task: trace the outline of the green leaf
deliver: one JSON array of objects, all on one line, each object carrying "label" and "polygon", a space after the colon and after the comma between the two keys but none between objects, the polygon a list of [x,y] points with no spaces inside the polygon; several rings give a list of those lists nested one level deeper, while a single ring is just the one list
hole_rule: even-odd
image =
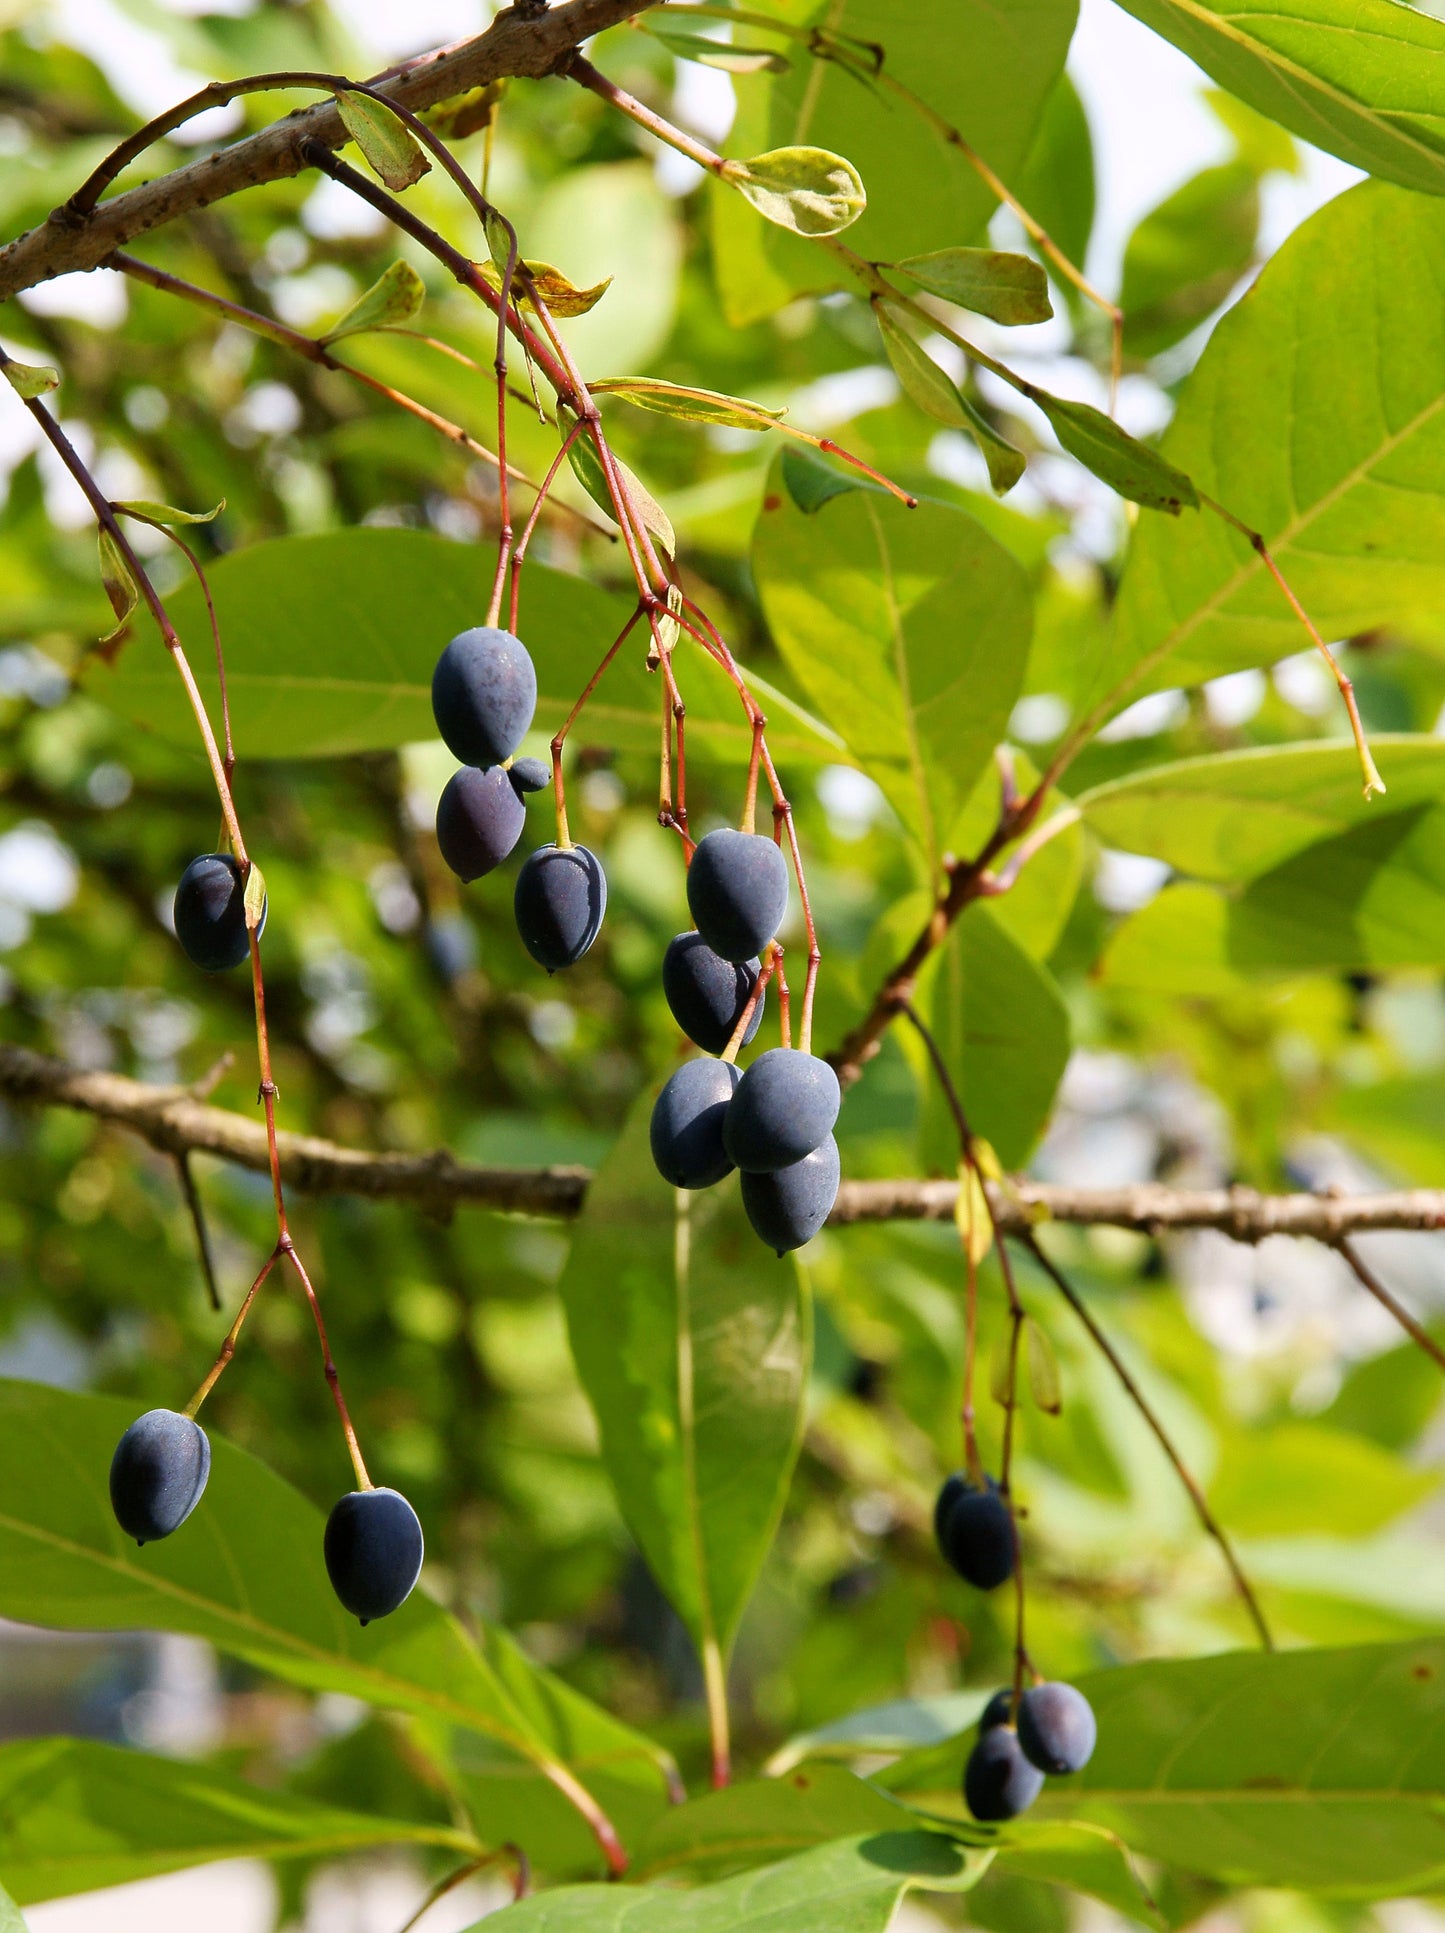
[{"label": "green leaf", "polygon": [[777,51],[759,47],[747,47],[713,37],[652,13],[639,22],[643,30],[659,41],[675,56],[736,74],[779,73],[788,71],[790,63],[786,56]]},{"label": "green leaf", "polygon": [[769,630],[791,674],[883,791],[922,849],[931,872],[939,866],[954,821],[1002,735],[1020,688],[1029,644],[1030,610],[1027,582],[1020,565],[965,512],[927,501],[912,511],[876,491],[848,490],[809,516],[779,492],[770,492],[754,538],[753,569]]},{"label": "green leaf", "polygon": [[561,1282],[574,1360],[599,1423],[603,1455],[621,1510],[656,1579],[687,1626],[710,1673],[721,1665],[776,1528],[797,1451],[810,1349],[810,1308],[797,1262],[767,1256],[746,1222],[733,1180],[702,1195],[684,1195],[663,1183],[651,1159],[648,1131],[652,1097],[645,1095],[589,1190]]},{"label": "green leaf", "polygon": [[[1145,1663],[1087,1675],[1078,1681],[1099,1719],[1099,1745],[1084,1772],[1048,1786],[1036,1810],[1042,1817],[1072,1816],[1108,1826],[1138,1853],[1226,1883],[1385,1896],[1437,1890],[1445,1873],[1438,1821],[1445,1796],[1445,1644],[1433,1639],[1411,1644],[1226,1655],[1189,1661]],[[961,1816],[957,1777],[973,1739],[970,1733],[949,1745],[910,1755],[880,1775],[879,1783],[944,1816]]]},{"label": "green leaf", "polygon": [[941,1892],[967,1891],[981,1875],[988,1860],[935,1832],[895,1830],[833,1841],[791,1859],[693,1891],[613,1885],[556,1889],[506,1909],[470,1933],[886,1933],[905,1894],[913,1889]]},{"label": "green leaf", "polygon": [[390,265],[376,282],[348,308],[321,340],[328,346],[349,336],[379,329],[396,327],[410,321],[420,312],[425,300],[425,286],[419,274],[408,262],[398,260]]},{"label": "green leaf", "polygon": [[1059,1367],[1052,1343],[1047,1333],[1033,1318],[1025,1318],[1023,1341],[1030,1391],[1034,1404],[1051,1417],[1060,1415],[1063,1405],[1062,1388]]},{"label": "green leaf", "polygon": [[61,380],[59,372],[52,367],[28,365],[7,357],[3,366],[10,385],[23,400],[32,401],[58,388]]},{"label": "green leaf", "polygon": [[[1380,821],[1386,808],[1363,800],[1357,781],[1357,758],[1351,742],[1256,748],[1177,761],[1093,788],[1076,800],[1088,824],[1109,846],[1161,859],[1182,873],[1227,884],[1254,879],[1328,836]],[[1422,804],[1445,803],[1445,741],[1426,735],[1384,735],[1374,742],[1391,784],[1387,802],[1391,815]]]},{"label": "green leaf", "polygon": [[[981,239],[995,200],[964,157],[914,108],[881,86],[871,90],[837,62],[816,62],[798,55],[789,74],[738,79],[739,113],[728,147],[734,155],[806,141],[847,154],[867,185],[869,204],[847,241],[869,260],[890,260]],[[887,71],[921,96],[1012,181],[1025,157],[1042,110],[1064,63],[1078,8],[1075,0],[938,0],[926,7],[899,6],[896,0],[831,0],[825,24],[832,31],[884,47]],[[727,320],[740,324],[782,308],[795,294],[836,288],[846,277],[828,253],[783,230],[763,225],[719,182],[711,190],[714,259]]]},{"label": "green leaf", "polygon": [[1060,399],[1029,384],[1025,393],[1045,413],[1063,449],[1124,497],[1143,506],[1177,517],[1183,508],[1199,508],[1198,494],[1191,478],[1157,452],[1130,435],[1104,413],[1087,404]]},{"label": "green leaf", "polygon": [[[1034,140],[1022,169],[1010,182],[1023,205],[1033,214],[1071,262],[1081,266],[1087,257],[1094,221],[1096,192],[1093,143],[1088,119],[1076,88],[1066,72],[1060,74],[1046,101]],[[1063,284],[1063,293],[1073,309],[1083,302],[1073,285]]]},{"label": "green leaf", "polygon": [[659,1816],[635,1850],[633,1876],[639,1881],[679,1877],[695,1882],[770,1863],[844,1836],[909,1829],[917,1821],[896,1801],[842,1767],[822,1765],[796,1769],[783,1776],[747,1781],[702,1797]]},{"label": "green leaf", "polygon": [[1006,326],[1046,321],[1053,313],[1045,270],[1029,256],[983,249],[955,247],[904,259],[891,265],[926,291],[973,312],[980,313]]},{"label": "green leaf", "polygon": [[338,111],[348,132],[384,185],[394,193],[404,191],[431,170],[431,162],[413,134],[392,111],[369,97],[347,88],[337,93]]},{"label": "green leaf", "polygon": [[950,378],[901,325],[887,304],[876,304],[875,313],[889,360],[908,397],[931,418],[969,433],[986,458],[992,487],[1002,495],[1013,487],[1023,475],[1026,465],[1025,456],[1003,438],[962,394]]},{"label": "green leaf", "polygon": [[[1162,449],[1206,491],[1264,537],[1286,577],[1327,640],[1436,613],[1445,601],[1445,549],[1439,541],[1445,486],[1445,321],[1437,293],[1445,273],[1445,205],[1370,182],[1326,205],[1284,244],[1245,299],[1222,318],[1189,381]],[[1240,667],[1267,663],[1308,647],[1305,634],[1247,540],[1216,517],[1184,529],[1151,518],[1137,526],[1122,586],[1111,644],[1096,664],[1091,694],[1107,710],[1153,687],[1194,683]]]},{"label": "green leaf", "polygon": [[[480,549],[421,532],[353,527],[343,531],[262,542],[228,554],[208,570],[226,649],[227,675],[236,742],[242,758],[329,758],[435,738],[429,686],[438,652],[450,636],[482,620],[495,561]],[[538,730],[548,734],[559,725],[632,608],[630,602],[529,559],[523,576],[520,623],[539,675]],[[195,723],[169,656],[137,639],[111,665],[95,662],[86,671],[90,696],[172,742],[195,747]],[[645,644],[614,664],[577,727],[581,742],[655,750],[659,700],[656,681],[644,668]],[[730,682],[700,649],[689,649],[676,666],[688,703],[688,752],[746,758],[751,736]],[[750,678],[770,719],[770,740],[780,757],[834,760],[848,756],[835,736],[761,678]],[[220,712],[206,610],[198,588],[186,582],[167,603],[183,639],[196,645],[192,666],[214,717]]]},{"label": "green leaf", "polygon": [[0,1933],[29,1933],[24,1919],[11,1896],[4,1887],[0,1885]]},{"label": "green leaf", "polygon": [[[12,1893],[26,1903],[108,1887],[229,1858],[324,1858],[377,1846],[409,1844],[442,1847],[463,1855],[480,1850],[472,1835],[440,1824],[377,1818],[316,1803],[294,1792],[269,1790],[208,1766],[178,1762],[87,1740],[60,1737],[23,1740],[0,1746],[0,1864]],[[0,1933],[8,1926],[0,1906]]]},{"label": "green leaf", "polygon": [[767,221],[803,237],[814,238],[836,235],[856,222],[868,204],[863,182],[853,164],[841,156],[813,146],[791,146],[724,164],[721,176]]},{"label": "green leaf", "polygon": [[1286,1424],[1227,1436],[1209,1487],[1209,1500],[1217,1516],[1239,1537],[1308,1537],[1312,1532],[1343,1539],[1368,1536],[1420,1503],[1440,1487],[1439,1472],[1413,1469],[1402,1459],[1361,1437],[1315,1424]]},{"label": "green leaf", "polygon": [[787,412],[699,387],[683,386],[653,378],[630,377],[589,383],[591,395],[612,395],[639,408],[683,420],[762,432],[774,426]]},{"label": "green leaf", "polygon": [[1139,357],[1153,357],[1183,339],[1224,301],[1253,261],[1260,216],[1259,186],[1255,169],[1243,161],[1233,161],[1201,172],[1154,209],[1135,229],[1126,248],[1120,304],[1125,313],[1124,340],[1127,351]]},{"label": "green leaf", "polygon": [[1229,91],[1302,138],[1371,173],[1428,194],[1445,194],[1445,109],[1437,87],[1445,42],[1445,22],[1391,0],[1120,0],[1127,10],[1177,46]]},{"label": "green leaf", "polygon": [[779,464],[779,475],[794,506],[806,515],[814,515],[833,499],[867,487],[857,473],[848,474],[804,451],[789,449],[783,452]]},{"label": "green leaf", "polygon": [[[920,991],[933,1032],[955,1081],[973,1133],[992,1143],[1005,1168],[1017,1168],[1027,1158],[1047,1121],[1070,1050],[1069,1019],[1061,994],[1047,970],[1029,957],[984,907],[974,907],[957,923],[923,979]],[[929,1077],[925,1086],[924,1153],[929,1167],[951,1173],[958,1159],[958,1132],[936,1081]]]},{"label": "green leaf", "polygon": [[203,525],[211,522],[226,508],[226,501],[223,497],[209,511],[202,513],[187,512],[168,505],[147,500],[117,501],[113,507],[152,524]]},{"label": "green leaf", "polygon": [[[633,472],[614,453],[613,462],[620,483],[637,517],[671,557],[678,549],[675,531],[667,514]],[[616,522],[618,517],[602,462],[590,437],[584,433],[573,440],[568,450],[568,460],[573,471],[594,502]],[[575,420],[566,410],[559,412],[564,435]]]},{"label": "green leaf", "polygon": [[98,641],[105,645],[119,638],[126,630],[139,602],[139,590],[130,567],[110,531],[100,525],[97,529],[99,566],[102,585],[117,621],[112,630]]},{"label": "green leaf", "polygon": [[864,1709],[792,1737],[769,1759],[767,1771],[777,1777],[806,1760],[813,1761],[834,1757],[850,1759],[877,1754],[899,1755],[917,1747],[942,1743],[976,1723],[990,1697],[983,1692],[957,1692],[893,1701],[880,1706]]},{"label": "green leaf", "polygon": [[663,1774],[654,1748],[520,1659],[505,1640],[488,1638],[480,1649],[453,1618],[418,1591],[391,1617],[364,1628],[343,1612],[330,1587],[322,1557],[323,1514],[262,1465],[221,1438],[212,1438],[212,1469],[205,1497],[182,1534],[139,1550],[119,1531],[108,1503],[107,1474],[115,1443],[134,1417],[133,1403],[0,1380],[0,1616],[68,1630],[165,1630],[195,1635],[296,1685],[347,1694],[378,1706],[485,1735],[508,1763],[514,1785],[542,1797],[544,1770],[578,1754],[597,1766],[586,1774],[603,1804],[621,1799],[642,1815],[664,1802]]}]

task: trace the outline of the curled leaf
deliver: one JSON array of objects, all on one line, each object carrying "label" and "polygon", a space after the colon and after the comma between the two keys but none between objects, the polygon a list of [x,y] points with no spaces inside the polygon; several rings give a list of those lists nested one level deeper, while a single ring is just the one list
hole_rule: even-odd
[{"label": "curled leaf", "polygon": [[425,152],[410,131],[392,111],[369,97],[346,88],[337,93],[338,109],[344,125],[369,164],[390,191],[399,192],[412,185],[430,170],[431,164]]},{"label": "curled leaf", "polygon": [[505,276],[509,262],[520,258],[514,255],[514,234],[497,211],[489,207],[483,218],[484,233],[493,262],[500,278]]},{"label": "curled leaf", "polygon": [[1060,1415],[1063,1406],[1060,1374],[1051,1339],[1033,1318],[1025,1318],[1023,1341],[1026,1353],[1030,1390],[1034,1402],[1039,1409],[1052,1416]]},{"label": "curled leaf", "polygon": [[991,1397],[1000,1406],[1006,1408],[1010,1406],[1013,1383],[1011,1372],[1011,1348],[1009,1338],[1006,1334],[996,1342],[991,1352],[989,1384]]},{"label": "curled leaf", "polygon": [[993,1240],[993,1227],[988,1204],[980,1178],[972,1163],[961,1161],[959,1169],[959,1188],[955,1203],[955,1221],[964,1251],[977,1266],[990,1251]]},{"label": "curled leaf", "polygon": [[258,865],[251,860],[246,879],[243,904],[248,931],[259,932],[265,918],[267,894],[264,877]]},{"label": "curled leaf", "polygon": [[1003,495],[1021,479],[1026,466],[1024,455],[1000,435],[900,323],[887,304],[878,304],[875,309],[887,356],[907,396],[932,419],[963,431],[973,439],[985,457],[993,489]]},{"label": "curled leaf", "polygon": [[[667,514],[628,467],[614,457],[619,482],[637,519],[659,541],[670,556],[675,554],[677,546],[675,532]],[[588,436],[582,435],[572,441],[568,450],[569,462],[575,474],[595,503],[611,517],[618,520],[618,511],[613,502],[607,479],[595,447]],[[577,419],[565,408],[559,415],[563,437],[569,434]]]},{"label": "curled leaf", "polygon": [[125,631],[139,601],[139,590],[129,565],[110,532],[102,526],[98,531],[99,566],[102,584],[117,620],[116,626],[99,641],[102,645],[112,643]]},{"label": "curled leaf", "polygon": [[373,330],[398,326],[410,321],[418,314],[425,300],[425,286],[419,274],[408,262],[396,261],[387,268],[379,279],[354,302],[321,340],[328,345],[349,336]]},{"label": "curled leaf", "polygon": [[6,375],[13,389],[24,401],[32,401],[56,389],[61,379],[58,371],[48,366],[32,366],[8,358],[4,365]]},{"label": "curled leaf", "polygon": [[1066,401],[1030,385],[1026,392],[1047,417],[1063,449],[1121,495],[1141,505],[1177,516],[1184,507],[1199,508],[1199,499],[1193,480],[1153,449],[1137,440],[1102,412],[1085,403]]},{"label": "curled leaf", "polygon": [[493,124],[497,108],[506,91],[507,81],[499,79],[442,102],[428,112],[426,118],[429,125],[446,139],[458,140]]},{"label": "curled leaf", "polygon": [[791,448],[784,451],[781,464],[782,479],[794,504],[806,515],[814,515],[836,497],[861,489],[863,485],[855,478],[846,475],[807,452]]},{"label": "curled leaf", "polygon": [[766,220],[808,238],[835,235],[855,223],[867,206],[866,192],[857,170],[845,158],[818,148],[801,146],[776,149],[744,161],[725,161],[721,174]]},{"label": "curled leaf", "polygon": [[951,248],[898,261],[893,266],[924,290],[958,306],[984,315],[1005,326],[1014,326],[1045,321],[1053,315],[1044,269],[1030,257],[1015,253],[969,248]]},{"label": "curled leaf", "polygon": [[782,419],[787,411],[770,409],[756,403],[703,388],[679,385],[652,378],[606,379],[590,385],[592,395],[613,395],[642,409],[688,421],[764,432]]},{"label": "curled leaf", "polygon": [[[585,315],[596,306],[613,283],[611,277],[586,289],[573,284],[562,272],[546,262],[529,260],[519,265],[525,269],[526,280],[517,279],[516,292],[524,301],[533,289],[538,299],[553,317],[562,319]],[[482,274],[491,286],[500,288],[506,257],[504,250],[501,265],[483,264]]]},{"label": "curled leaf", "polygon": [[211,523],[226,506],[226,499],[222,498],[208,512],[192,513],[161,503],[144,500],[117,501],[115,508],[144,522],[155,525],[197,525]]},{"label": "curled leaf", "polygon": [[683,609],[682,593],[678,585],[669,583],[666,596],[667,610],[657,621],[654,634],[655,648],[660,651],[670,652],[680,640],[682,633],[679,620]]},{"label": "curled leaf", "polygon": [[660,42],[675,56],[735,74],[784,73],[789,71],[791,63],[783,53],[759,47],[745,47],[717,39],[703,33],[662,18],[648,17],[639,23],[642,29]]}]

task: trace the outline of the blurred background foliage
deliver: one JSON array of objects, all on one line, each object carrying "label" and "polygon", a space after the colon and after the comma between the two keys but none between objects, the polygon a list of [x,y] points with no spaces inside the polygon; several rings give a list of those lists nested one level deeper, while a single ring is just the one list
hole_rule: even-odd
[{"label": "blurred background foliage", "polygon": [[[654,823],[652,759],[596,722],[574,735],[572,830],[605,857],[612,894],[602,939],[566,982],[542,980],[514,934],[507,876],[459,891],[429,829],[448,761],[427,742],[322,759],[269,757],[266,736],[239,734],[238,805],[270,890],[266,973],[283,1124],[370,1148],[449,1148],[472,1161],[597,1163],[678,1054],[656,968],[684,913],[681,855]],[[969,1024],[992,1051],[978,1106],[1007,1157],[1048,1178],[1346,1187],[1445,1182],[1445,918],[1408,968],[1376,973],[1353,961],[1191,977],[1174,922],[1139,928],[1170,869],[1084,832],[1057,843],[1042,887],[967,918],[959,941],[990,993]],[[696,1781],[706,1738],[693,1652],[624,1530],[570,1357],[559,1291],[569,1231],[465,1210],[449,1222],[373,1202],[296,1200],[293,1210],[372,1467],[411,1495],[428,1529],[427,1587],[461,1614],[505,1623],[536,1659],[669,1746]],[[527,254],[613,288],[568,334],[588,375],[647,373],[777,405],[982,526],[1014,557],[1035,608],[1035,640],[1009,736],[1041,764],[1068,717],[1055,693],[1107,624],[1133,513],[1043,442],[1023,487],[996,503],[973,448],[901,399],[863,302],[812,288],[788,237],[766,237],[594,97],[557,83],[513,86],[458,151],[518,225]],[[201,757],[129,712],[114,685],[160,647],[139,625],[108,668],[93,651],[108,622],[80,500],[0,402],[0,1029],[7,1040],[156,1082],[192,1082],[232,1054],[213,1099],[244,1112],[255,1101],[249,987],[193,973],[166,929],[174,880],[215,837],[216,807]],[[1324,1250],[1094,1232],[1054,1241],[1231,1525],[1282,1641],[1327,1645],[1412,1637],[1445,1620],[1436,1376]],[[739,1761],[757,1769],[786,1736],[867,1704],[999,1682],[1009,1653],[1007,1613],[942,1572],[927,1529],[933,1491],[956,1459],[962,1270],[953,1229],[897,1226],[826,1233],[806,1257],[817,1322],[802,1456],[732,1670]],[[0,331],[11,353],[61,369],[60,414],[111,495],[226,509],[193,537],[205,556],[341,529],[425,531],[484,556],[496,522],[495,471],[347,379],[109,271],[7,304]],[[7,1374],[178,1406],[219,1341],[174,1168],[82,1115],[0,1113],[0,1366]],[[1062,1415],[1025,1406],[1020,1444],[1034,1652],[1052,1673],[1247,1643],[1247,1627],[1169,1469],[1065,1307],[1025,1268],[1024,1294],[1060,1361]],[[482,369],[403,336],[358,338],[349,359],[491,440],[486,316],[341,193],[308,177],[241,196],[138,244],[145,259],[309,332],[321,332],[399,255],[427,281],[423,328]],[[0,1646],[0,1727],[11,1733],[68,1729],[182,1750],[395,1815],[436,1804],[367,1728],[334,1740],[356,1716],[225,1661],[197,1730],[125,1643],[97,1640],[42,1667],[19,1637]],[[1126,250],[1124,421],[1145,433],[1163,426],[1220,309],[1258,262],[1261,181],[1300,165],[1293,140],[1218,94],[1231,156],[1166,199]],[[838,1039],[913,926],[927,873],[885,795],[845,757],[807,753],[785,759],[824,942],[818,1037]],[[761,504],[786,489],[769,439],[673,422],[613,404],[608,429],[677,525],[684,578],[763,679],[805,699],[765,620],[751,546]],[[135,119],[134,107],[55,12],[13,1],[0,14],[0,233],[37,223]],[[1344,714],[1318,663],[1304,655],[1142,700],[1076,761],[1070,793],[1180,757],[1339,736]],[[304,1307],[278,1284],[211,1402],[208,1421],[327,1507],[347,1473]],[[187,70],[222,77],[286,65],[366,71],[373,56],[319,0],[193,13],[124,0]],[[1090,127],[1059,66],[1072,14],[1055,7],[1030,107],[1012,104],[1009,177],[1081,260],[1092,221]],[[912,1049],[891,1037],[846,1105],[840,1135],[849,1176],[952,1172],[954,1158]],[[1343,654],[1372,732],[1433,733],[1445,699],[1441,638],[1424,625],[1355,637]],[[1101,318],[1060,289],[1055,322],[1013,334],[1007,353],[1066,391],[1103,402],[1108,345]],[[196,1163],[225,1299],[232,1304],[272,1239],[262,1179]],[[603,68],[649,102],[699,112],[666,40],[624,29],[598,47]],[[1445,1300],[1445,1268],[1426,1242],[1380,1237],[1364,1251],[1431,1322]],[[619,550],[565,513],[544,520],[535,557],[620,589]],[[1014,1878],[973,1895],[969,1916],[1001,1933],[1058,1925],[1056,1895]],[[742,769],[700,740],[689,764],[694,828],[737,815]],[[855,83],[829,73],[830,141],[863,166],[880,209],[910,185],[874,177],[846,137]],[[540,476],[553,433],[517,407],[512,460]],[[410,197],[448,235],[464,230],[434,173]],[[990,205],[965,170],[946,187],[974,238]],[[1003,1326],[993,1263],[984,1265],[985,1359]],[[286,105],[272,97],[231,110],[227,127],[259,126]],[[289,730],[326,732],[326,697],[311,694]],[[155,539],[157,581],[178,588],[185,564]],[[736,74],[740,115],[767,117],[752,75]],[[268,612],[283,665],[292,613]]]}]

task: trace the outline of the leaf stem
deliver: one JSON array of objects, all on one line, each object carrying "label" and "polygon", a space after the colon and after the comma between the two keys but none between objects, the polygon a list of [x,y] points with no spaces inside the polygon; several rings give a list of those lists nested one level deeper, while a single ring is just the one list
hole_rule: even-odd
[{"label": "leaf stem", "polygon": [[1445,1371],[1445,1352],[1429,1333],[1391,1293],[1368,1266],[1350,1241],[1342,1236],[1331,1244],[1350,1268],[1360,1283],[1391,1316],[1424,1353]]}]

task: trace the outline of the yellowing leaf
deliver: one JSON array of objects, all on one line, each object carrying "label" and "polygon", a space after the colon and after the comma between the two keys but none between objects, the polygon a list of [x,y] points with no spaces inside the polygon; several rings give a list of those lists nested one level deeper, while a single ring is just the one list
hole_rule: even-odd
[{"label": "yellowing leaf", "polygon": [[964,1251],[976,1265],[984,1259],[992,1247],[993,1231],[989,1208],[982,1184],[972,1163],[962,1162],[959,1169],[959,1188],[955,1203],[955,1222]]},{"label": "yellowing leaf", "polygon": [[226,506],[226,498],[221,498],[208,512],[192,513],[161,503],[144,500],[117,501],[115,508],[147,523],[165,525],[171,524],[194,525],[211,523]]},{"label": "yellowing leaf", "polygon": [[103,645],[112,642],[126,629],[139,600],[139,591],[129,566],[110,532],[102,527],[98,531],[99,562],[102,585],[118,621],[115,627],[100,640]]},{"label": "yellowing leaf", "polygon": [[264,925],[267,903],[265,880],[260,867],[252,860],[247,875],[243,900],[247,929],[259,933]]},{"label": "yellowing leaf", "polygon": [[1050,1337],[1032,1318],[1025,1318],[1023,1344],[1026,1353],[1030,1390],[1036,1406],[1048,1415],[1057,1416],[1062,1410],[1061,1381],[1056,1357]]},{"label": "yellowing leaf", "polygon": [[431,162],[411,132],[391,111],[369,97],[348,89],[339,91],[337,97],[339,113],[348,132],[385,186],[393,192],[399,192],[412,185],[430,170]]},{"label": "yellowing leaf", "polygon": [[58,388],[61,379],[58,371],[48,366],[31,366],[8,358],[4,365],[6,375],[12,387],[22,400],[31,401]]},{"label": "yellowing leaf", "polygon": [[770,409],[759,404],[698,387],[684,386],[649,378],[606,379],[589,385],[593,395],[613,395],[640,408],[684,420],[764,432],[779,421],[787,411]]},{"label": "yellowing leaf", "polygon": [[[552,316],[563,319],[589,314],[612,285],[612,276],[586,289],[576,286],[558,269],[546,262],[529,260],[518,265],[525,268],[527,279],[540,302]],[[501,265],[487,264],[482,267],[483,276],[492,286],[500,288],[506,257],[504,250]],[[515,292],[526,300],[527,285],[518,277]]]},{"label": "yellowing leaf", "polygon": [[776,149],[744,161],[730,160],[723,165],[722,175],[766,220],[807,238],[838,234],[858,219],[867,206],[866,191],[856,169],[845,158],[822,149],[804,146]]},{"label": "yellowing leaf", "polygon": [[377,281],[360,296],[321,339],[326,345],[362,332],[397,326],[413,319],[419,312],[425,300],[425,286],[419,274],[409,263],[398,261],[391,264]]}]

